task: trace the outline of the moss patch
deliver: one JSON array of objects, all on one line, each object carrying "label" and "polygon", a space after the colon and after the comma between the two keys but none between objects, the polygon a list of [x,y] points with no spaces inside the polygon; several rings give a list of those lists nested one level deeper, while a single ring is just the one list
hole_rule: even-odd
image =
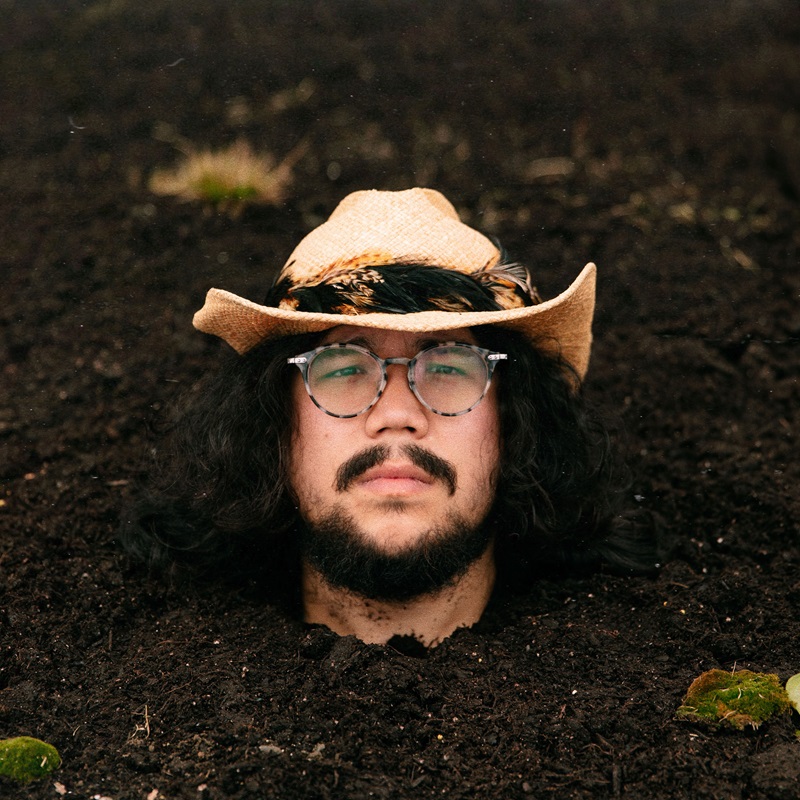
[{"label": "moss patch", "polygon": [[741,670],[733,673],[715,669],[702,674],[692,683],[681,706],[677,712],[677,717],[719,726],[728,726],[741,730],[749,726],[755,728],[774,715],[788,711],[790,707],[788,697],[777,675],[757,673],[747,670]]},{"label": "moss patch", "polygon": [[0,741],[0,775],[11,778],[21,783],[25,783],[45,777],[61,765],[61,758],[55,747],[40,740],[23,736]]}]

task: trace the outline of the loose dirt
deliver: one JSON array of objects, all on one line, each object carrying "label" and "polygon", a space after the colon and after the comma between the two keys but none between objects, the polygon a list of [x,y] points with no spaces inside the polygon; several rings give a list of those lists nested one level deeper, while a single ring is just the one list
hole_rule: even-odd
[{"label": "loose dirt", "polygon": [[[706,668],[749,669],[789,676],[800,671],[799,472],[797,453],[800,292],[800,16],[796,2],[504,2],[500,0],[287,2],[188,0],[5,2],[0,40],[0,370],[0,736],[34,735],[58,746],[64,765],[49,779],[22,788],[0,778],[2,798],[150,798],[796,798],[800,760],[796,714],[743,733],[714,732],[674,719],[687,687]],[[600,267],[595,349],[585,391],[606,413],[620,416],[635,480],[628,501],[661,521],[671,548],[657,576],[555,576],[536,581],[529,594],[497,602],[481,623],[425,655],[363,644],[290,619],[248,594],[204,586],[178,590],[126,561],[115,538],[120,510],[135,494],[167,407],[217,364],[224,345],[192,330],[191,317],[212,285],[259,300],[295,243],[351,190],[432,185],[456,201],[464,220],[497,237],[516,258],[530,264],[544,296],[560,293],[589,259]],[[213,208],[150,194],[146,178],[187,146],[221,146],[241,137],[279,158],[306,139],[291,194],[281,207]]]}]

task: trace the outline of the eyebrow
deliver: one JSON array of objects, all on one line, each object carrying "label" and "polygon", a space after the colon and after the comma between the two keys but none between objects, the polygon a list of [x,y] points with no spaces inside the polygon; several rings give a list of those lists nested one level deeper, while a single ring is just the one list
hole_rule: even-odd
[{"label": "eyebrow", "polygon": [[[441,344],[447,341],[455,341],[458,343],[469,344],[469,342],[461,342],[457,339],[449,339],[445,337],[440,337],[432,338],[419,338],[414,341],[414,345],[419,351],[435,345]],[[357,335],[350,338],[345,336],[335,341],[347,344],[355,344],[371,350],[373,346],[365,336],[361,335]]]}]

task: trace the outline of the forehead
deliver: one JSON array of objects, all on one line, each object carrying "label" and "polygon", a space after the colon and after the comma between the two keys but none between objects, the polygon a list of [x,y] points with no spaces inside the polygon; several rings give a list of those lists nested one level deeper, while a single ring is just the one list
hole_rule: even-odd
[{"label": "forehead", "polygon": [[420,348],[437,342],[454,341],[472,344],[478,344],[476,339],[470,328],[462,328],[440,331],[409,332],[341,325],[327,331],[321,340],[321,344],[326,344],[344,342],[356,342],[372,349],[389,345],[407,348]]}]

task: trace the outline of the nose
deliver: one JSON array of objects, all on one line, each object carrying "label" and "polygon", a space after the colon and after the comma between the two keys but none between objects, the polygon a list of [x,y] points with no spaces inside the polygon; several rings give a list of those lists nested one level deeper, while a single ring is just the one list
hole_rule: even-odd
[{"label": "nose", "polygon": [[399,364],[387,365],[387,384],[379,400],[366,414],[366,429],[368,435],[375,437],[391,432],[410,432],[414,438],[422,438],[427,434],[429,418],[427,409],[423,406],[410,389],[407,378],[407,366]]}]

